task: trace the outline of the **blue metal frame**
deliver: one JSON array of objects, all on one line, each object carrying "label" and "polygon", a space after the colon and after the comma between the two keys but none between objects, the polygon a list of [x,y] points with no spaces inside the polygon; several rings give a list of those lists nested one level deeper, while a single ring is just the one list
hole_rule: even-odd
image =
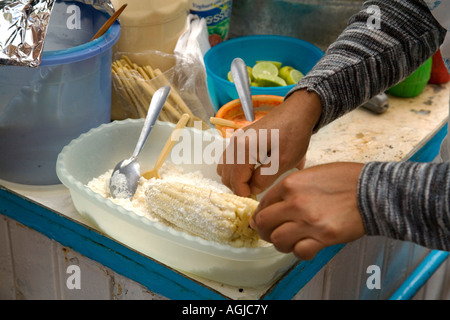
[{"label": "blue metal frame", "polygon": [[[437,250],[432,250],[425,258],[422,262],[411,274],[389,299],[390,300],[408,300],[414,297],[414,296],[418,291],[429,279],[439,267],[448,257],[450,253]],[[409,159],[409,161],[420,162],[432,162],[438,154],[442,141],[447,134],[448,126],[446,123],[424,146]]]},{"label": "blue metal frame", "polygon": [[411,274],[389,299],[390,300],[408,300],[414,297],[414,296],[418,291],[429,279],[440,266],[448,257],[450,253],[438,250],[434,250],[428,254],[422,262]]}]

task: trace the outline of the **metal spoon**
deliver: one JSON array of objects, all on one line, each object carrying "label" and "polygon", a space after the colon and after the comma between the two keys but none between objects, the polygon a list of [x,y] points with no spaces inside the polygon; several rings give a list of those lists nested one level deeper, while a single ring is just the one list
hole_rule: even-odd
[{"label": "metal spoon", "polygon": [[140,166],[136,159],[141,151],[169,95],[170,91],[170,86],[165,86],[156,91],[152,98],[144,124],[135,149],[131,157],[119,162],[114,169],[110,179],[110,185],[109,183],[110,192],[113,198],[132,198],[136,192],[140,176]]},{"label": "metal spoon", "polygon": [[255,120],[254,116],[254,112],[252,99],[249,78],[247,67],[244,61],[240,58],[236,58],[232,61],[231,68],[231,72],[233,80],[234,81],[246,120],[253,122]]}]

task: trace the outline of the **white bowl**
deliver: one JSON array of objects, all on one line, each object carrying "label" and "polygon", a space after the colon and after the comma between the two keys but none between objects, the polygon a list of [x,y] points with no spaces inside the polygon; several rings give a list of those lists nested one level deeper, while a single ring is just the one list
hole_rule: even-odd
[{"label": "white bowl", "polygon": [[[105,124],[82,135],[65,147],[59,155],[56,168],[57,174],[62,183],[69,189],[75,207],[79,213],[89,219],[103,232],[120,242],[173,268],[226,284],[245,287],[256,287],[266,285],[272,282],[297,261],[293,255],[280,253],[272,246],[253,248],[237,248],[210,241],[175,230],[160,223],[152,221],[120,206],[96,193],[86,186],[89,181],[114,167],[117,162],[130,156],[134,148],[143,124],[143,119],[135,120],[128,119]],[[152,168],[163,146],[174,128],[174,124],[157,121],[138,159],[143,171]],[[203,141],[202,151],[208,146],[211,140],[219,141],[223,146],[224,141],[218,134],[190,128],[186,128],[195,151],[194,141]],[[179,165],[187,172],[200,170],[204,177],[220,181],[216,171],[216,164],[194,163]],[[170,154],[168,160],[172,159]]]}]

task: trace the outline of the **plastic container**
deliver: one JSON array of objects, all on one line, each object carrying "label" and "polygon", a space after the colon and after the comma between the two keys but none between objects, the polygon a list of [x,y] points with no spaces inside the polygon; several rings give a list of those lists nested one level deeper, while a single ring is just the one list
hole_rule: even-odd
[{"label": "plastic container", "polygon": [[[237,248],[202,239],[149,220],[114,203],[89,189],[86,185],[91,179],[104,173],[115,166],[117,162],[130,156],[138,139],[144,119],[128,119],[102,125],[80,136],[63,149],[57,160],[57,173],[64,185],[69,189],[75,207],[79,213],[93,223],[98,229],[120,242],[173,268],[212,280],[236,286],[256,287],[269,284],[274,281],[285,271],[297,261],[293,255],[280,253],[273,246],[254,248]],[[167,139],[173,131],[175,124],[157,121],[139,157],[142,172],[152,168]],[[182,143],[190,143],[192,150],[198,147],[198,142],[203,141],[201,150],[205,152],[215,138],[221,146],[224,140],[217,134],[192,128],[186,128],[188,134],[183,134]],[[179,165],[187,172],[200,170],[205,177],[220,181],[216,171],[216,164],[200,163],[194,161]],[[173,150],[166,160],[178,164],[175,160],[177,152]]]},{"label": "plastic container", "polygon": [[433,84],[441,84],[446,83],[450,81],[450,76],[449,72],[445,66],[442,57],[440,50],[438,50],[432,57],[432,66],[430,78],[428,83]]},{"label": "plastic container", "polygon": [[[239,98],[234,83],[227,80],[227,74],[230,70],[231,64],[234,58],[241,57],[248,66],[253,66],[257,60],[273,60],[281,62],[284,65],[289,65],[299,70],[304,74],[308,73],[323,55],[323,52],[315,46],[302,40],[290,37],[270,35],[255,35],[236,38],[225,41],[213,47],[205,54],[204,58],[207,75],[207,83],[212,103],[216,111],[227,102]],[[273,95],[284,96],[295,86],[293,85],[278,87],[251,87],[252,95]]]},{"label": "plastic container", "polygon": [[158,68],[164,71],[171,67],[165,59],[158,59],[158,55],[154,55],[149,52],[154,51],[159,51],[165,53],[172,54],[179,37],[185,31],[189,6],[189,0],[173,0],[169,1],[165,0],[111,0],[116,10],[126,3],[128,5],[119,17],[122,29],[121,35],[117,43],[114,47],[114,52],[123,52],[131,55],[132,60],[139,65],[150,65],[154,68]]},{"label": "plastic container", "polygon": [[421,94],[428,82],[430,78],[432,65],[432,59],[430,58],[413,73],[401,82],[387,90],[388,93],[396,96],[403,97],[415,97]]},{"label": "plastic container", "polygon": [[223,41],[227,40],[230,26],[230,19],[232,8],[232,0],[191,0],[190,9],[190,13],[196,15],[201,18],[204,18],[206,22],[209,36],[209,42],[212,47]]},{"label": "plastic container", "polygon": [[[45,185],[60,183],[55,170],[57,156],[64,146],[82,133],[103,123],[110,121],[111,99],[111,64],[112,48],[120,33],[120,24],[116,22],[103,36],[89,43],[89,40],[109,17],[89,6],[79,3],[62,2],[55,5],[50,22],[41,64],[38,68],[7,66],[0,67],[0,179],[22,184]],[[71,14],[66,12],[69,5],[76,5],[80,10],[80,29],[69,29],[67,22]]]},{"label": "plastic container", "polygon": [[[258,120],[258,112],[270,112],[274,108],[283,102],[284,98],[280,96],[268,95],[255,95],[257,96],[252,96],[254,112],[255,112],[255,120]],[[241,102],[239,99],[235,99],[222,106],[216,114],[215,116],[223,119],[232,120],[237,117],[242,118],[244,116],[244,112],[242,108]],[[222,137],[227,137],[226,130],[230,128],[219,125],[215,125],[216,130],[220,133]]]}]

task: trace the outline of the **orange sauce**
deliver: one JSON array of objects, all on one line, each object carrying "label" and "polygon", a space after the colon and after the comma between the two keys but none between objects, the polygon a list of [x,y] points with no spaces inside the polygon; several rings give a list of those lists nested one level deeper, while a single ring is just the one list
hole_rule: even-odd
[{"label": "orange sauce", "polygon": [[[246,126],[253,123],[247,120],[246,119],[244,114],[240,114],[230,119],[231,120],[238,124],[243,124],[241,125]],[[267,111],[255,111],[255,121],[256,121],[263,117],[271,111],[265,110]]]}]

